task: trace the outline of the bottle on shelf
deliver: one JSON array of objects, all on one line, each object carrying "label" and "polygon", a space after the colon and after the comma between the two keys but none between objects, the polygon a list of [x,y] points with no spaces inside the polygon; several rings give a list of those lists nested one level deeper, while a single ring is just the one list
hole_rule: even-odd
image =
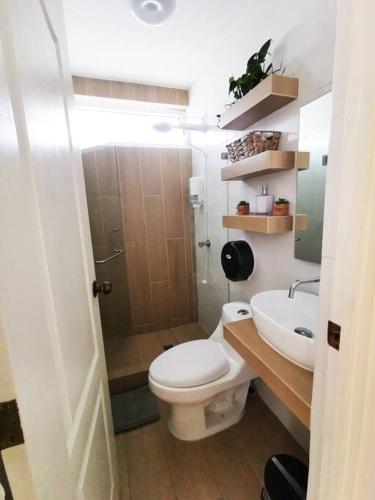
[{"label": "bottle on shelf", "polygon": [[260,190],[260,194],[256,196],[256,213],[260,215],[270,215],[272,214],[274,197],[273,195],[268,194],[268,189],[266,184],[261,184],[263,185],[259,186]]}]

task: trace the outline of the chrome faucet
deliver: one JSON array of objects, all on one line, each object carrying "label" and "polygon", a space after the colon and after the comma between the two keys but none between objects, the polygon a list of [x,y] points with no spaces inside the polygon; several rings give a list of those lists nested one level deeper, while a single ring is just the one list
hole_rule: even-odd
[{"label": "chrome faucet", "polygon": [[315,283],[320,282],[320,278],[318,277],[316,278],[307,279],[301,280],[297,280],[293,282],[289,289],[288,297],[292,299],[294,298],[295,292],[295,291],[300,285],[310,283]]}]

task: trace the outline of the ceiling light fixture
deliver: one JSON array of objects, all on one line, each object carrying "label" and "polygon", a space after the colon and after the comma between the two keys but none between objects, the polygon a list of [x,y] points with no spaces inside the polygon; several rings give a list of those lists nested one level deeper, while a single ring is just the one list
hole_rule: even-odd
[{"label": "ceiling light fixture", "polygon": [[132,12],[138,20],[147,25],[151,26],[155,26],[163,24],[173,13],[175,9],[176,4],[176,0],[130,0]]}]

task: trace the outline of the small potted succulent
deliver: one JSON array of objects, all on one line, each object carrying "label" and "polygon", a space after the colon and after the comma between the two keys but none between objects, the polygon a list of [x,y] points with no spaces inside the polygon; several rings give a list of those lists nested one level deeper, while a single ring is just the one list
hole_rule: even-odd
[{"label": "small potted succulent", "polygon": [[284,198],[279,198],[279,199],[275,201],[272,214],[276,216],[285,216],[289,215],[289,201]]},{"label": "small potted succulent", "polygon": [[236,208],[237,208],[237,215],[249,215],[250,210],[250,206],[248,202],[242,200],[242,201],[239,202]]}]

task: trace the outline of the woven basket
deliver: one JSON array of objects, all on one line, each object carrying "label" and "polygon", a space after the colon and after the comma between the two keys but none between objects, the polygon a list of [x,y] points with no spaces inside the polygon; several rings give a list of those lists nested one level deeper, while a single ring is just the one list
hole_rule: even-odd
[{"label": "woven basket", "polygon": [[277,150],[281,132],[273,131],[253,131],[231,143],[226,146],[231,160],[233,162],[237,162],[241,160],[269,150]]}]

